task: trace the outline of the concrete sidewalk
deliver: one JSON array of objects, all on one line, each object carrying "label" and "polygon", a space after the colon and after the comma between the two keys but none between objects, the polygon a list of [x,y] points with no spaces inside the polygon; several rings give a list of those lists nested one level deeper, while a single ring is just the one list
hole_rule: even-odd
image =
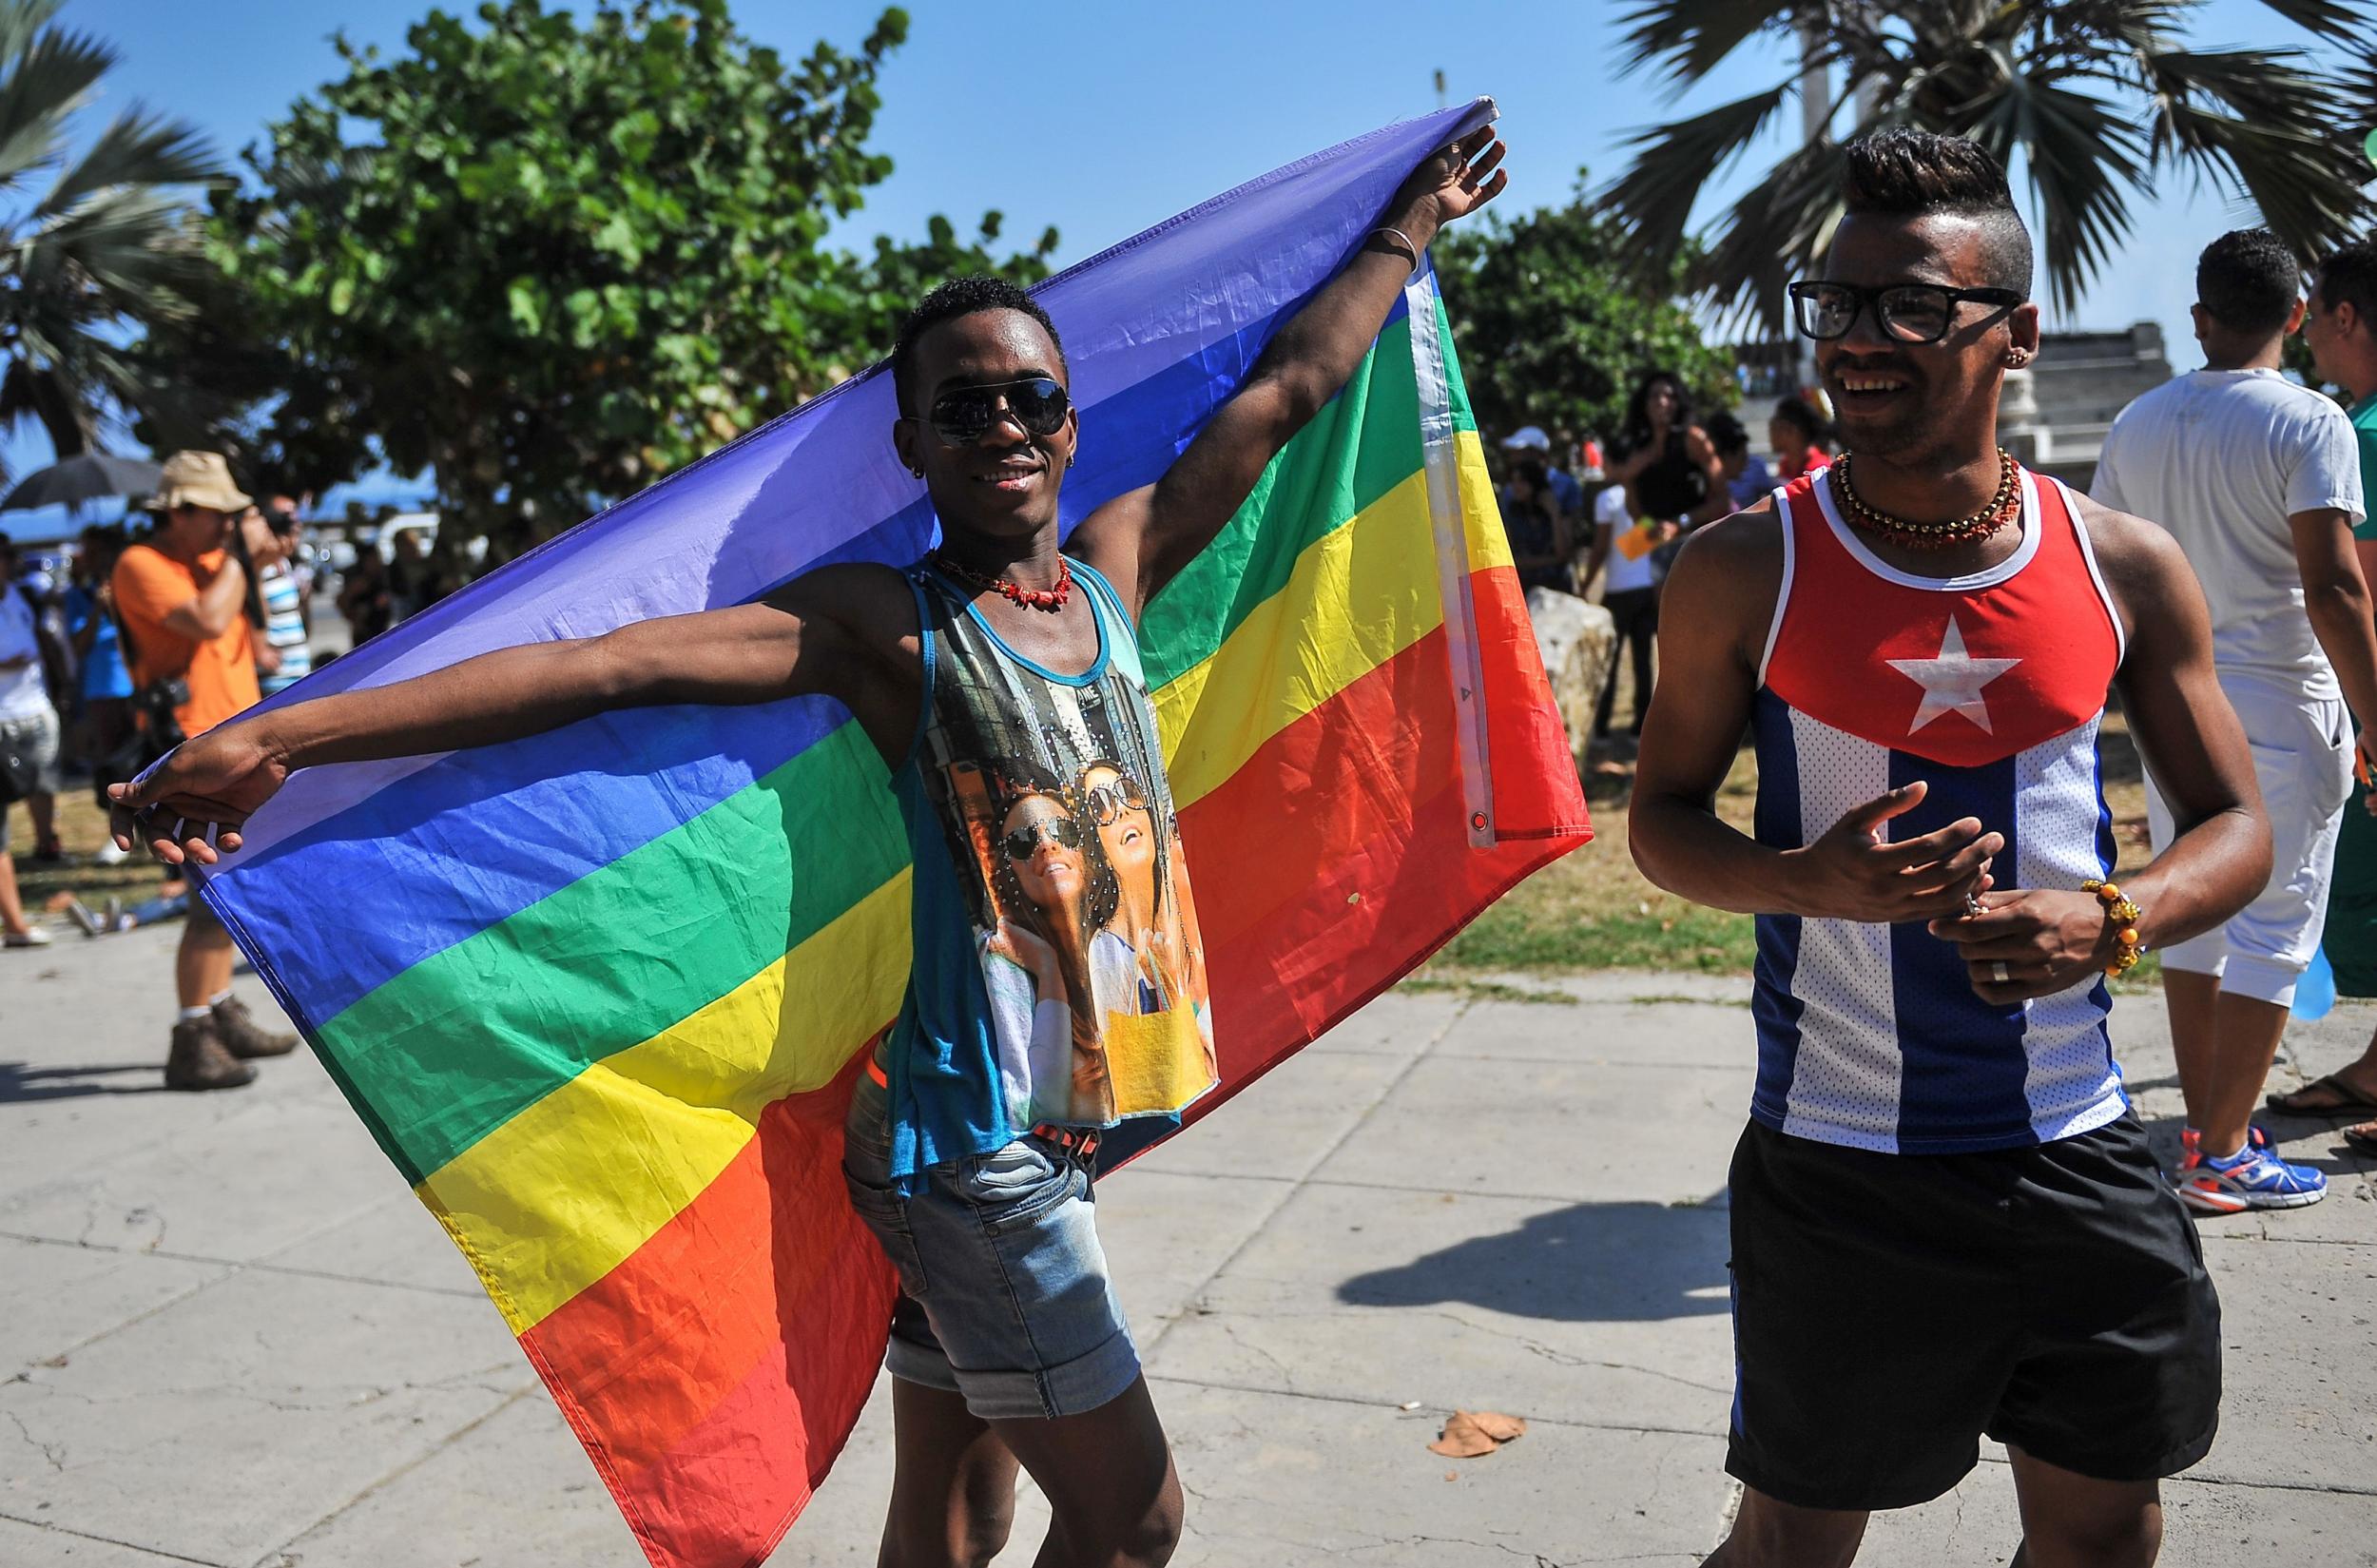
[{"label": "concrete sidewalk", "polygon": [[[1382,1000],[1211,1120],[1101,1189],[1101,1226],[1190,1495],[1182,1566],[1346,1560],[1387,1568],[1695,1561],[1722,1536],[1732,1494],[1721,1468],[1730,1382],[1724,1171],[1748,1098],[1751,1049],[1744,982],[1614,975],[1567,983],[1562,1005],[1403,994]],[[0,956],[0,1565],[133,1568],[168,1562],[288,1568],[640,1564],[614,1508],[473,1276],[307,1055],[267,1064],[253,1089],[200,1097],[159,1093],[172,929]],[[2170,1487],[2169,1562],[2377,1563],[2377,1184],[2323,1124],[2275,1123],[2290,1156],[2330,1171],[2331,1197],[2309,1211],[2202,1227],[2226,1306],[2229,1385],[2223,1440],[2206,1463]],[[2019,1535],[2005,1464],[1993,1453],[1949,1500],[1875,1521],[1862,1562],[1945,1567],[2004,1563]],[[773,1561],[871,1564],[890,1472],[881,1388],[834,1477]],[[2179,1107],[2156,997],[2125,999],[2116,1029],[2140,1110],[2168,1152]],[[1488,1459],[1448,1462],[1425,1448],[1455,1405],[1523,1414],[1529,1434]],[[2350,1006],[2292,1036],[2283,1082],[2332,1068],[2359,1049],[2377,1009]],[[1028,1491],[1007,1563],[1030,1561],[1044,1519]]]}]

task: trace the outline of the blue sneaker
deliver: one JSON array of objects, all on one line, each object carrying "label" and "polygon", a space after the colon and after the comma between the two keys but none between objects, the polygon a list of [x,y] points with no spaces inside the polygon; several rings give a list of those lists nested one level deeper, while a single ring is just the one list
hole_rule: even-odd
[{"label": "blue sneaker", "polygon": [[2252,1210],[2305,1207],[2322,1200],[2328,1189],[2325,1174],[2313,1168],[2288,1164],[2276,1156],[2261,1128],[2252,1128],[2245,1149],[2225,1159],[2202,1154],[2199,1149],[2189,1148],[2175,1185],[2178,1197],[2191,1208],[2207,1212],[2229,1214]]}]

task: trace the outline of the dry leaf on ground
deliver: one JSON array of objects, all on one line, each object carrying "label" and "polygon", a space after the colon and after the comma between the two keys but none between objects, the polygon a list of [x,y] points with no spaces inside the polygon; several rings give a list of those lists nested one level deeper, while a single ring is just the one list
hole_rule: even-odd
[{"label": "dry leaf on ground", "polygon": [[1494,1412],[1473,1412],[1458,1409],[1444,1423],[1438,1441],[1429,1445],[1431,1451],[1452,1458],[1480,1457],[1491,1453],[1500,1444],[1522,1435],[1526,1429],[1524,1420]]}]

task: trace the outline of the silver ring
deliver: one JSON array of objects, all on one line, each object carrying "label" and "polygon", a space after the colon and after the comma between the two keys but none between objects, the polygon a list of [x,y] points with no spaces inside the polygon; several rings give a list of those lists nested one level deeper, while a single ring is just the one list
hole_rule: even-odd
[{"label": "silver ring", "polygon": [[1994,981],[2000,983],[2009,982],[2011,977],[2009,967],[2003,960],[1994,960],[1991,964],[1991,977]]}]

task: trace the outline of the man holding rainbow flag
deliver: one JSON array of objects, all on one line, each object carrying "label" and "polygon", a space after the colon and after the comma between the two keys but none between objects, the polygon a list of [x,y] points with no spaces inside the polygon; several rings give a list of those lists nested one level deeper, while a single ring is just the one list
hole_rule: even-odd
[{"label": "man holding rainbow flag", "polygon": [[[1046,1565],[1161,1564],[1179,1538],[1181,1491],[1092,1225],[1091,1177],[1220,1100],[1397,976],[1498,890],[1589,833],[1503,560],[1482,570],[1462,488],[1480,489],[1423,259],[1434,233],[1502,190],[1501,147],[1476,110],[1451,116],[1339,267],[1229,341],[1258,345],[1242,371],[1192,355],[1206,405],[1167,459],[1121,484],[1110,456],[1087,516],[1063,514],[1058,491],[1104,408],[1080,417],[1058,322],[1035,299],[990,278],[945,283],[912,312],[893,358],[892,449],[927,494],[940,538],[930,551],[834,552],[754,598],[514,644],[224,726],[117,793],[116,835],[200,873],[372,1128],[481,1271],[657,1565],[757,1562],[791,1520],[844,1437],[873,1372],[845,1352],[888,1318],[898,1464],[882,1562],[985,1562],[1005,1540],[1019,1465],[1053,1504]],[[302,861],[401,890],[421,881],[415,848],[466,884],[540,824],[493,802],[543,799],[562,840],[614,831],[583,799],[538,794],[546,774],[617,773],[625,725],[661,706],[744,707],[830,697],[854,727],[775,710],[809,747],[729,798],[631,850],[416,960],[358,998],[314,976],[291,912],[314,893]],[[793,1036],[796,981],[813,981],[799,1032],[870,1015],[881,958],[850,934],[887,931],[868,894],[812,917],[818,883],[866,881],[881,808],[842,786],[879,759],[908,861],[908,971],[894,1021],[865,1049]],[[692,928],[748,881],[763,945],[625,1051],[572,1039],[709,961]],[[435,753],[397,803],[370,784],[319,787],[304,809],[338,831],[267,835],[284,784]],[[1434,842],[1409,815],[1439,776],[1453,779],[1459,875],[1430,877]],[[1323,845],[1267,849],[1199,805],[1232,794]],[[721,1085],[702,1078],[747,1042],[756,1011],[777,1038],[757,1071]],[[832,1159],[875,1248],[817,1188]],[[654,1204],[643,1185],[687,1189],[651,1218],[579,1210]],[[481,890],[422,892],[423,927]],[[782,855],[796,859],[784,888],[737,861]],[[1377,950],[1345,979],[1343,932]],[[524,1171],[581,1174],[549,1195]],[[839,745],[840,774],[798,770]],[[1406,622],[1364,672],[1367,640]],[[711,821],[756,796],[760,819]]]}]

